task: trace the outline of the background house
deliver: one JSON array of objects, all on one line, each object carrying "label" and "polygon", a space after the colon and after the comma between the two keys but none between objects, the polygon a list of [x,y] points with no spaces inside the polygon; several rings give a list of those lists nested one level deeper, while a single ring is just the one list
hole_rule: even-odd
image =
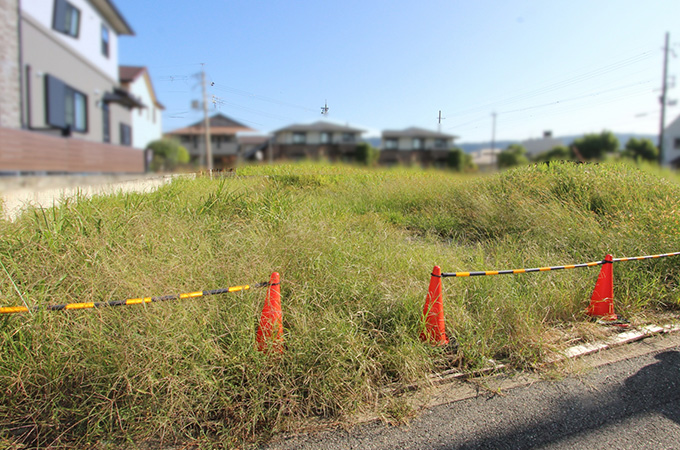
[{"label": "background house", "polygon": [[403,164],[442,165],[446,164],[449,152],[453,147],[456,136],[415,127],[411,127],[403,130],[386,130],[382,132],[380,159],[380,164]]},{"label": "background house", "polygon": [[498,156],[503,150],[499,148],[483,148],[469,153],[472,159],[472,162],[477,166],[479,170],[483,172],[496,170],[498,167]]},{"label": "background house", "polygon": [[564,144],[561,140],[553,138],[551,131],[545,131],[542,138],[525,140],[519,143],[527,150],[527,156],[531,158],[560,146],[564,146]]},{"label": "background house", "polygon": [[[143,152],[123,150],[119,146],[132,147],[131,109],[143,106],[118,85],[118,38],[122,35],[133,35],[132,29],[110,0],[4,0],[1,18],[3,28],[0,34],[0,58],[2,94],[0,98],[0,171],[83,172],[144,171]],[[50,136],[74,138],[49,141]],[[118,144],[114,147],[97,144]]]},{"label": "background house", "polygon": [[[220,113],[209,117],[209,123],[211,139],[211,151],[213,158],[213,168],[225,168],[232,167],[236,162],[239,156],[239,148],[237,133],[244,132],[253,132],[254,130]],[[192,162],[206,165],[204,160],[206,152],[205,139],[205,125],[203,120],[188,126],[168,132],[165,136],[178,138],[180,142],[189,152]]]},{"label": "background house", "polygon": [[239,146],[239,156],[242,160],[263,161],[268,158],[272,137],[268,135],[258,135],[245,134],[236,136]]},{"label": "background house", "polygon": [[679,116],[667,126],[664,131],[663,152],[663,158],[662,165],[676,169],[680,168],[680,116]]},{"label": "background house", "polygon": [[289,159],[296,160],[305,158],[312,159],[320,159],[327,158],[332,161],[343,160],[350,160],[354,158],[357,145],[360,141],[363,130],[347,126],[338,125],[330,122],[320,121],[310,124],[295,124],[275,131],[273,141],[273,158],[278,159]]},{"label": "background house", "polygon": [[130,66],[119,66],[119,78],[121,86],[125,90],[142,104],[142,108],[138,108],[132,114],[132,146],[138,148],[145,149],[149,143],[162,137],[162,112],[165,108],[157,99],[150,76],[146,67]]},{"label": "background house", "polygon": [[142,105],[118,88],[118,36],[123,35],[133,35],[133,31],[110,1],[64,0],[21,0],[21,33],[22,85],[25,104],[23,121],[28,129],[60,134],[63,130],[86,140],[132,145],[132,139],[130,109]]}]

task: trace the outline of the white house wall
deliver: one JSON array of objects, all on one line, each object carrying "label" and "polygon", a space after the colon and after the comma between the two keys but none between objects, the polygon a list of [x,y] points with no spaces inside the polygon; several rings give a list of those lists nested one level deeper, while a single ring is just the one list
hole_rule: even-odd
[{"label": "white house wall", "polygon": [[[52,30],[53,38],[58,40],[89,62],[114,82],[118,79],[118,55],[117,34],[92,5],[86,0],[68,0],[72,5],[80,10],[79,34],[77,38],[64,34],[53,29],[53,24],[55,0],[21,0],[21,6],[22,14],[29,16],[48,29]],[[109,29],[109,57],[104,56],[101,51],[101,27],[103,23]]]},{"label": "white house wall", "polygon": [[[448,149],[452,147],[452,139],[446,139],[446,146],[442,148],[435,148],[435,138],[424,138],[423,141],[423,146],[420,150],[444,150]],[[414,137],[399,137],[397,144],[397,150],[404,151],[411,151],[416,150],[413,145]]]},{"label": "white house wall", "polygon": [[[336,131],[332,132],[327,132],[331,134],[331,139],[330,143],[322,143],[321,136],[324,132],[318,131],[305,131],[305,141],[303,145],[313,145],[336,144],[352,144],[358,141],[357,133],[353,133],[353,140],[349,142],[343,142],[342,138],[344,133]],[[276,143],[284,145],[294,145],[293,138],[294,132],[288,131],[277,133]]]},{"label": "white house wall", "polygon": [[132,111],[132,119],[133,139],[132,143],[134,147],[144,149],[150,142],[162,138],[162,132],[161,111],[156,105],[149,89],[148,75],[146,72],[130,84],[128,89],[132,96],[140,99],[146,107]]},{"label": "white house wall", "polygon": [[680,149],[675,149],[674,147],[675,139],[680,139],[680,116],[678,116],[672,123],[668,125],[664,131],[663,156],[663,165],[669,165],[670,162],[680,157]]}]

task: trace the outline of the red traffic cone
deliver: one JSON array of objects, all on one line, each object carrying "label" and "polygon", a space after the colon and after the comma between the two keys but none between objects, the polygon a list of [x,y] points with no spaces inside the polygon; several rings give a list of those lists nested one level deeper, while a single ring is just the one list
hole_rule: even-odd
[{"label": "red traffic cone", "polygon": [[257,350],[266,352],[271,350],[283,353],[283,337],[282,314],[280,294],[280,278],[279,273],[275,272],[271,275],[268,290],[256,336]]},{"label": "red traffic cone", "polygon": [[420,335],[421,340],[430,342],[436,345],[445,345],[449,343],[448,339],[445,332],[445,322],[443,310],[442,281],[441,283],[441,270],[439,266],[435,266],[432,273],[427,298],[423,310],[423,319],[425,328]]},{"label": "red traffic cone", "polygon": [[587,310],[587,315],[601,317],[605,320],[616,320],[618,316],[614,313],[613,296],[613,258],[610,254],[606,255],[592,295],[590,304]]}]

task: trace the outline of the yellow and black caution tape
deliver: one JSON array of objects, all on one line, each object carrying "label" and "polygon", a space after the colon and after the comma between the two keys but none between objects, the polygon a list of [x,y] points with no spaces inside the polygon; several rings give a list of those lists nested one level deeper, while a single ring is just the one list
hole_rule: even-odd
[{"label": "yellow and black caution tape", "polygon": [[[236,286],[213,290],[199,291],[174,295],[159,296],[153,297],[135,298],[118,301],[73,303],[56,305],[50,305],[43,307],[37,306],[30,309],[32,310],[38,310],[42,308],[53,311],[72,310],[120,306],[141,304],[181,299],[194,298],[242,291],[254,288],[268,286],[269,282],[264,282],[251,285]],[[28,312],[29,308],[22,306],[12,306],[10,307],[0,307],[0,314],[7,314]]]},{"label": "yellow and black caution tape", "polygon": [[657,258],[680,255],[680,252],[673,252],[673,253],[623,258],[615,258],[592,262],[568,265],[532,268],[503,270],[466,272],[441,273],[441,277],[460,277],[483,276],[492,275],[515,274],[561,270],[596,266],[611,262],[616,262],[638,260]]},{"label": "yellow and black caution tape", "polygon": [[653,255],[643,256],[633,257],[619,258],[615,258],[612,260],[613,262],[626,261],[638,260],[651,259],[666,257],[671,256],[675,256],[680,255],[680,252],[674,252],[672,253],[668,253]]}]

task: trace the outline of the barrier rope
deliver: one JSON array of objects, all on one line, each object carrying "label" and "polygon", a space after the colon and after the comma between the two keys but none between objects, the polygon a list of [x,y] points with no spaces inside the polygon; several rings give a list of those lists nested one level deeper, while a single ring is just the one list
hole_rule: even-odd
[{"label": "barrier rope", "polygon": [[[461,272],[442,273],[440,277],[461,277],[482,276],[495,275],[514,274],[560,270],[598,266],[610,262],[606,260],[602,260],[600,261],[569,265],[544,267],[520,269],[501,270],[489,271]],[[613,258],[611,262],[616,262],[638,260],[657,258],[680,255],[680,252],[674,252],[672,253],[668,253],[655,255],[621,258]]]},{"label": "barrier rope", "polygon": [[23,306],[0,307],[0,314],[7,314],[27,312],[31,310],[38,310],[43,309],[54,311],[84,309],[142,304],[181,299],[194,298],[242,291],[254,288],[269,286],[269,282],[263,282],[250,286],[251,285],[236,286],[225,288],[172,295],[128,299],[119,301],[97,302],[89,302],[42,306],[37,306],[30,308]]},{"label": "barrier rope", "polygon": [[612,260],[613,262],[624,261],[639,260],[657,258],[672,256],[680,255],[680,252],[674,252],[672,253],[667,253],[655,255],[641,256],[635,257],[619,258],[615,258]]}]

